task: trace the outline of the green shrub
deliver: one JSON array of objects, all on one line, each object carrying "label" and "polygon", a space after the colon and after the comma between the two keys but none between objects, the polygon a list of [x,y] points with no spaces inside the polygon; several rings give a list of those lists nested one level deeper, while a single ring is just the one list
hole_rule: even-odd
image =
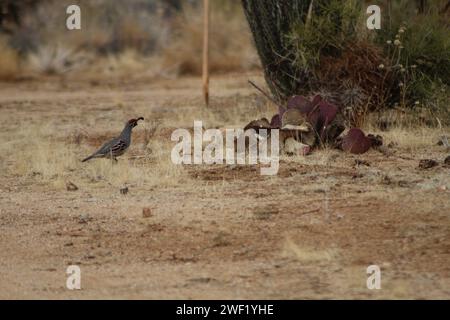
[{"label": "green shrub", "polygon": [[[433,1],[424,14],[417,14],[416,2],[403,0],[391,1],[391,10],[381,10],[391,14],[382,18],[383,25],[381,30],[369,31],[366,27],[366,7],[359,1],[322,0],[315,2],[315,7],[310,18],[295,22],[287,35],[290,51],[292,74],[304,74],[299,91],[319,91],[332,92],[329,96],[336,97],[337,102],[342,104],[350,99],[344,95],[346,91],[360,93],[356,99],[360,105],[351,106],[354,112],[368,109],[375,110],[397,106],[405,108],[429,108],[431,112],[448,114],[448,107],[450,79],[450,33],[448,21],[438,13],[443,1]],[[360,55],[367,55],[366,59]]]}]

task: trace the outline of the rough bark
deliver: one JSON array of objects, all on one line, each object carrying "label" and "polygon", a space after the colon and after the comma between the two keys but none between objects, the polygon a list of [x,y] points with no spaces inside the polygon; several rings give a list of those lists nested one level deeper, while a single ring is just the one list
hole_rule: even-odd
[{"label": "rough bark", "polygon": [[289,33],[294,23],[300,21],[305,21],[309,6],[310,0],[242,0],[243,7],[252,32],[257,50],[260,57],[267,83],[273,95],[280,101],[285,100],[289,95],[293,94],[301,83],[302,73],[292,66],[291,51],[286,37]]}]

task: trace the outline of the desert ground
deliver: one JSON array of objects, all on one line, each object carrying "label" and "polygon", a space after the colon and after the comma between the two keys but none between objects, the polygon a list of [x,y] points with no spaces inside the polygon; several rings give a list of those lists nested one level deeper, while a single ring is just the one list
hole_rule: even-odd
[{"label": "desert ground", "polygon": [[[282,156],[278,176],[261,176],[258,166],[199,165],[177,166],[170,162],[171,132],[177,128],[192,128],[194,120],[202,120],[207,128],[241,127],[251,120],[274,113],[275,107],[247,84],[248,78],[263,83],[260,73],[219,75],[212,78],[210,108],[205,108],[202,101],[200,78],[158,79],[128,79],[80,80],[55,77],[23,80],[0,84],[0,299],[297,299],[402,299],[450,299],[450,166],[443,164],[450,151],[437,144],[440,136],[449,134],[448,128],[392,128],[386,132],[369,127],[366,131],[383,135],[385,148],[358,156],[331,149],[316,150],[309,156]],[[107,139],[119,133],[125,121],[138,115],[147,119],[134,130],[132,148],[114,165],[104,158],[80,163]],[[66,269],[70,264],[81,267],[81,290],[68,290]],[[366,285],[368,265],[378,265],[381,269],[381,290],[369,290]],[[438,165],[428,169],[418,168],[422,159],[435,159]],[[126,186],[129,193],[119,192]]]}]

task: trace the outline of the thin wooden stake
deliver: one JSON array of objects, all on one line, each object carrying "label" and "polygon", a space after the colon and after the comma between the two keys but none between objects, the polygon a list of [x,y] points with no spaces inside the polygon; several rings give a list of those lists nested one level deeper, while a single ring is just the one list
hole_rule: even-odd
[{"label": "thin wooden stake", "polygon": [[203,90],[204,100],[207,107],[209,106],[209,23],[210,17],[209,0],[204,0],[204,15],[203,48]]}]

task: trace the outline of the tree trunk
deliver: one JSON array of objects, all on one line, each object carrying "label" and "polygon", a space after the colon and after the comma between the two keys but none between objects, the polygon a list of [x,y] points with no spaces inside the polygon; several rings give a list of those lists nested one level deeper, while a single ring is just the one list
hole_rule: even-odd
[{"label": "tree trunk", "polygon": [[251,29],[264,71],[266,81],[272,93],[278,101],[282,101],[294,93],[301,84],[302,80],[302,73],[292,65],[291,51],[286,37],[291,30],[294,23],[300,21],[305,21],[311,0],[242,0],[243,8]]},{"label": "tree trunk", "polygon": [[440,13],[443,14],[447,12],[450,8],[450,0],[449,0],[445,6],[441,11]]},{"label": "tree trunk", "polygon": [[425,12],[426,0],[418,0],[416,1],[417,3],[418,13],[420,14],[424,14]]}]

